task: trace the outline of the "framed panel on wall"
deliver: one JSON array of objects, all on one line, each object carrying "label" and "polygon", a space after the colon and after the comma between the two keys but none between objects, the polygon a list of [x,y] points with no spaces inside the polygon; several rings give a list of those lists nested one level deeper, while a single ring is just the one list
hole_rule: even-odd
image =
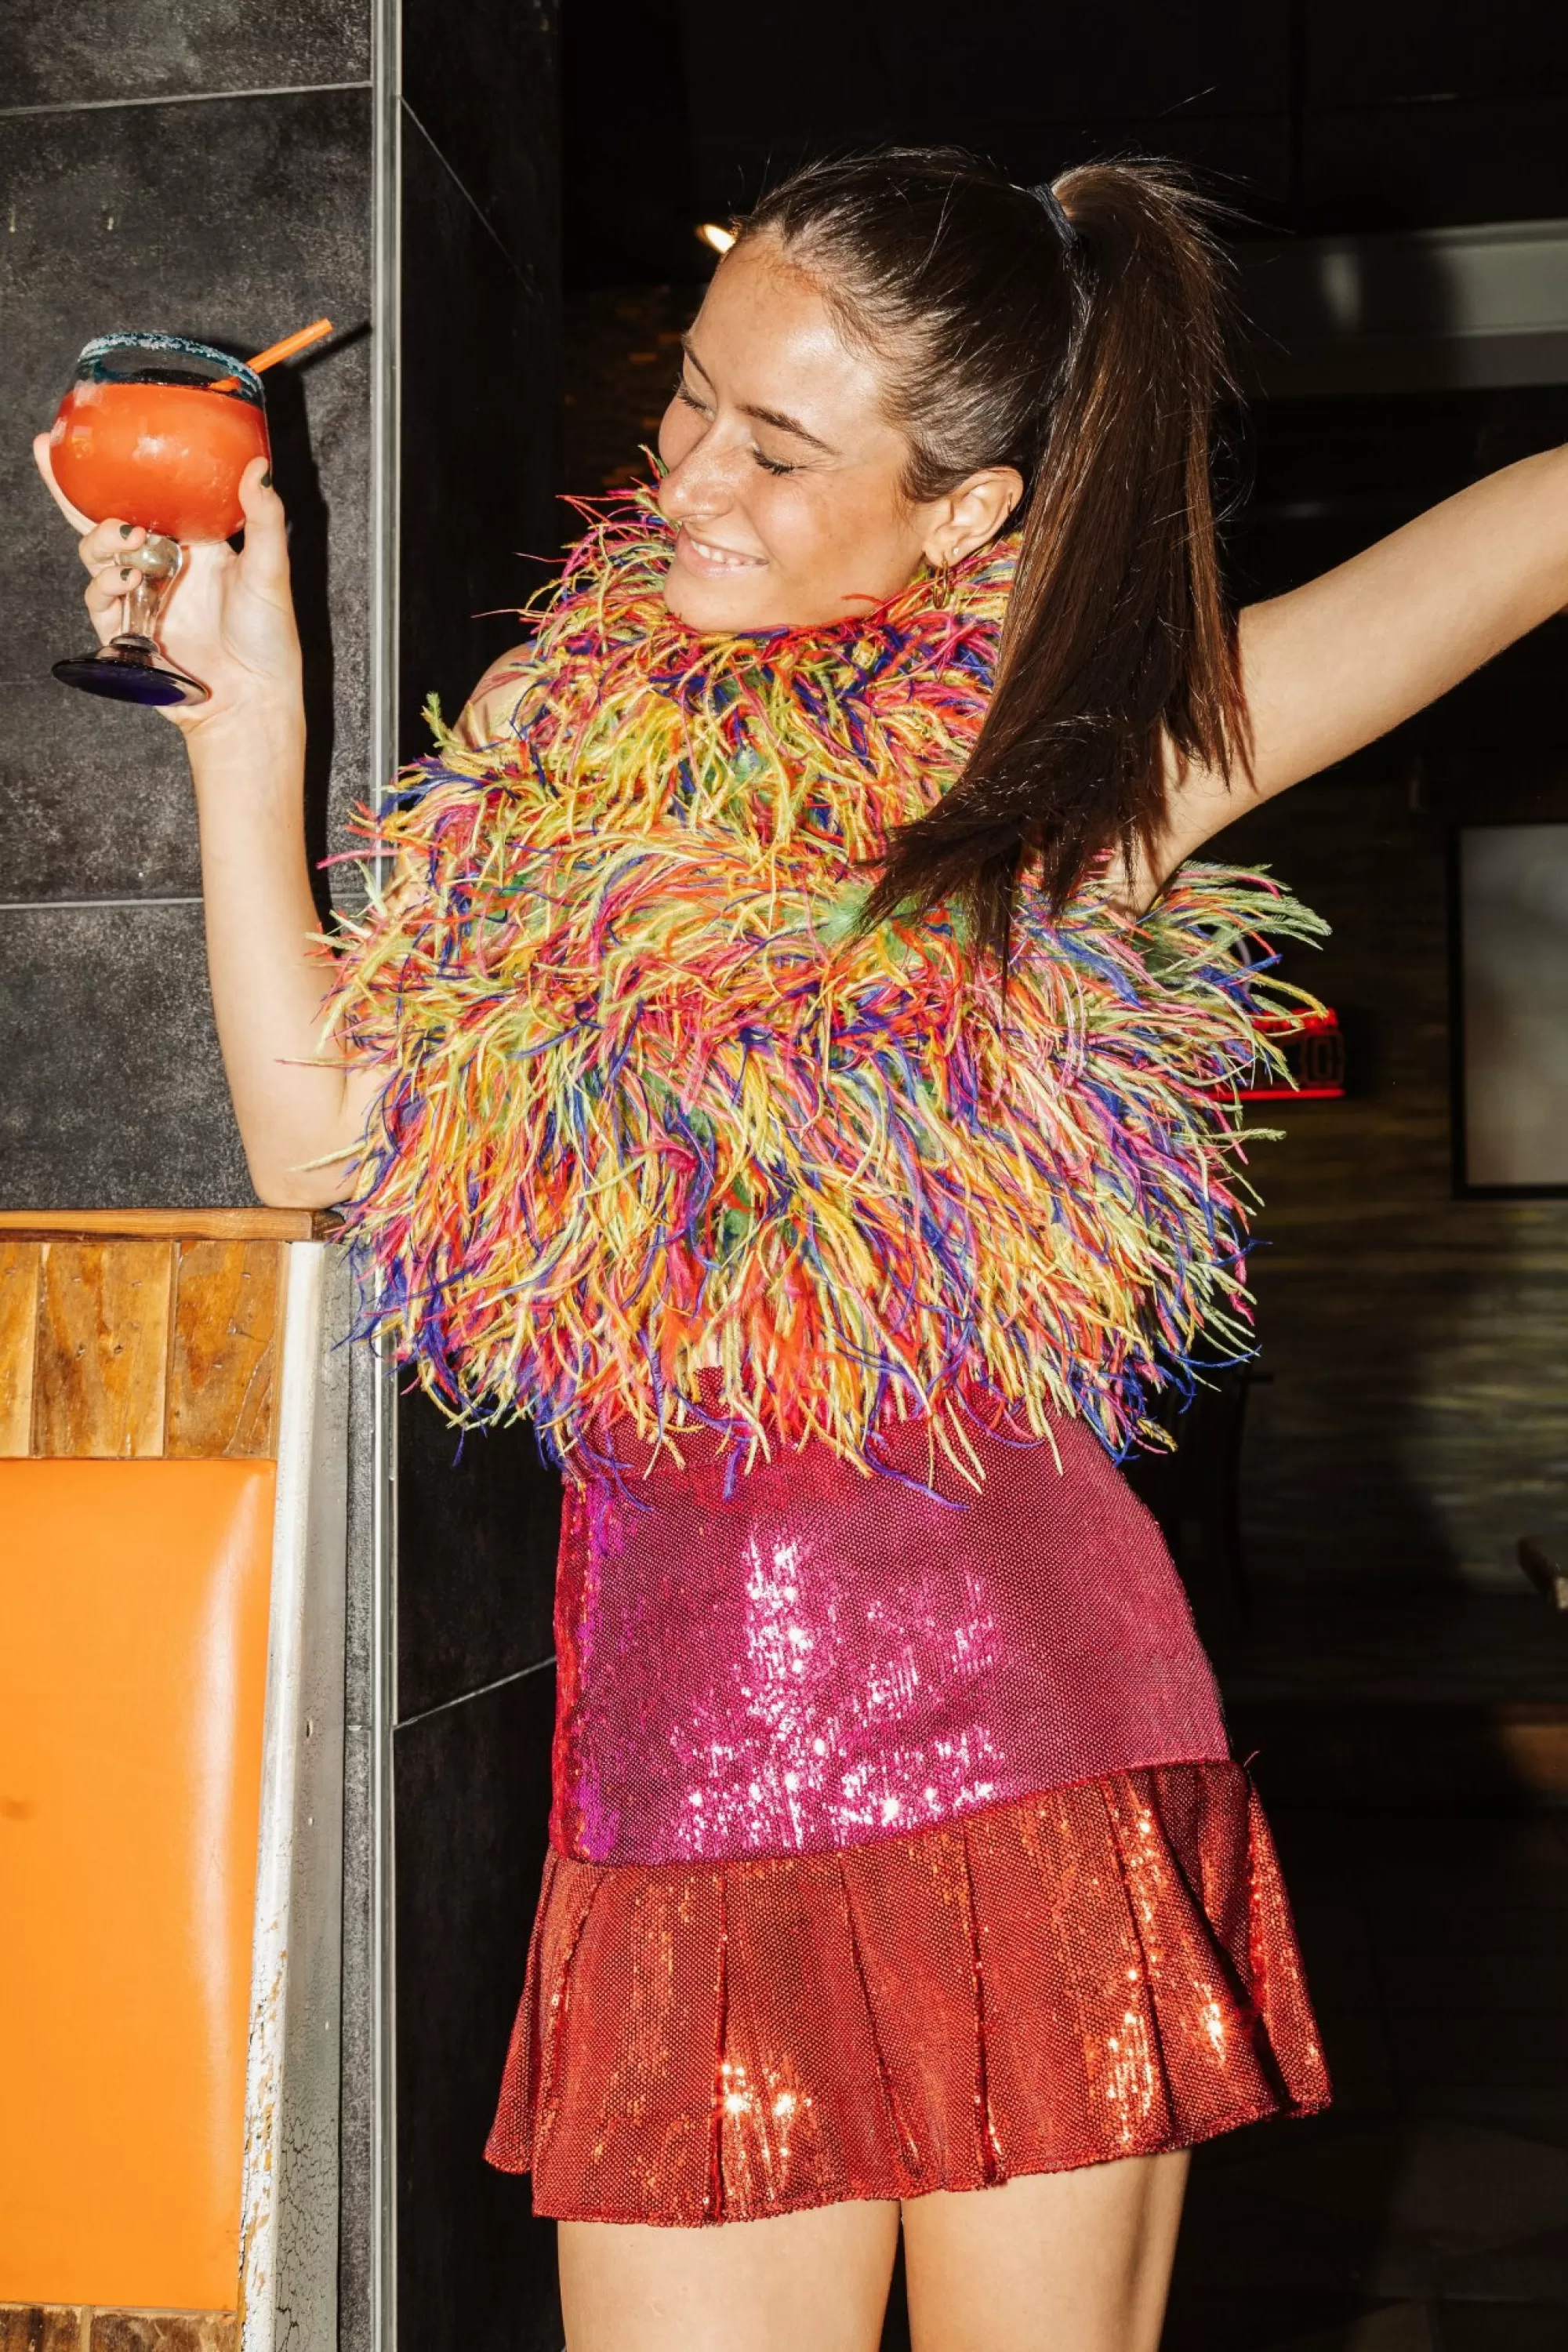
[{"label": "framed panel on wall", "polygon": [[1455,1190],[1465,1197],[1535,1197],[1568,1195],[1568,823],[1463,824],[1455,829],[1452,874]]}]

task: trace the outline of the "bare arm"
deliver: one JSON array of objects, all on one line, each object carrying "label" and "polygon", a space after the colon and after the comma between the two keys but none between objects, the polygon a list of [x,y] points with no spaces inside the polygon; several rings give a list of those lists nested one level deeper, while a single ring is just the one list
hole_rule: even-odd
[{"label": "bare arm", "polygon": [[[284,509],[258,459],[241,481],[247,539],[242,555],[224,546],[194,548],[170,598],[163,638],[172,658],[213,688],[208,704],[165,713],[182,730],[190,757],[198,808],[207,947],[216,1028],[253,1182],[261,1200],[275,1205],[325,1205],[342,1195],[345,1163],[358,1147],[375,1087],[374,1076],[318,1062],[321,1006],[330,972],[310,884],[303,825],[304,730],[298,639],[290,598]],[[121,557],[146,535],[110,520],[94,527],[60,496],[48,467],[47,436],[35,446],[45,481],[80,537],[80,552],[90,576],[85,600],[101,640],[119,627]]]},{"label": "bare arm", "polygon": [[1369,743],[1430,703],[1568,603],[1568,448],[1524,459],[1468,488],[1337,568],[1284,595],[1246,609],[1240,629],[1243,676],[1253,727],[1253,773],[1226,782],[1206,770],[1191,770],[1174,782],[1168,824],[1147,893],[1183,858],[1252,807]]},{"label": "bare arm", "polygon": [[331,976],[330,952],[311,943],[321,927],[310,888],[303,827],[304,731],[296,712],[263,709],[195,734],[189,746],[198,811],[207,955],[215,1016],[236,1114],[258,1196],[274,1205],[324,1206],[343,1196],[347,1163],[358,1147],[379,1078],[321,1059],[321,1002]]}]

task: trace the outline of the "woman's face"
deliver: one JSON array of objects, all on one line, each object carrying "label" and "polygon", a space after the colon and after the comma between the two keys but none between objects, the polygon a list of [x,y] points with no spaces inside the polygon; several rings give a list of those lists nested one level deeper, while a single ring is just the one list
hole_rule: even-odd
[{"label": "woman's face", "polygon": [[908,584],[924,562],[955,562],[999,529],[1022,488],[1011,468],[989,468],[942,499],[914,506],[900,488],[909,451],[902,433],[884,416],[875,362],[843,342],[815,281],[769,236],[742,242],[721,261],[688,338],[680,383],[661,423],[658,448],[668,471],[658,488],[659,509],[678,530],[664,592],[669,612],[699,631],[714,634],[816,625],[869,611]]}]

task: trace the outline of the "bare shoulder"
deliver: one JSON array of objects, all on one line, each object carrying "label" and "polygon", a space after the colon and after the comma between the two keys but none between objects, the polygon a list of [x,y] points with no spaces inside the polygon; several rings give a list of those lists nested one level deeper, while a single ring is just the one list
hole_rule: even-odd
[{"label": "bare shoulder", "polygon": [[508,650],[489,667],[475,687],[452,730],[467,747],[476,750],[507,733],[517,703],[532,646],[526,641]]}]

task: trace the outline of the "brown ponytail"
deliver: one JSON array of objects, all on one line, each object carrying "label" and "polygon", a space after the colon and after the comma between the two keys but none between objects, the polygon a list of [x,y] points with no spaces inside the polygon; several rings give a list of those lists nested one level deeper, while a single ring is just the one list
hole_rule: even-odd
[{"label": "brown ponytail", "polygon": [[821,277],[846,331],[874,343],[883,360],[892,411],[910,439],[910,496],[930,499],[986,465],[1016,465],[1026,484],[1019,556],[989,712],[965,771],[933,810],[898,835],[867,911],[868,921],[953,899],[965,907],[982,945],[1005,957],[1015,891],[1028,868],[1058,908],[1106,852],[1125,860],[1158,837],[1165,803],[1165,747],[1225,774],[1246,751],[1247,726],[1235,637],[1221,595],[1211,479],[1211,429],[1225,379],[1218,260],[1199,206],[1170,168],[1145,163],[1087,165],[1054,183],[1055,206],[956,151],[902,150],[808,168],[773,194],[742,226],[775,232]]}]

